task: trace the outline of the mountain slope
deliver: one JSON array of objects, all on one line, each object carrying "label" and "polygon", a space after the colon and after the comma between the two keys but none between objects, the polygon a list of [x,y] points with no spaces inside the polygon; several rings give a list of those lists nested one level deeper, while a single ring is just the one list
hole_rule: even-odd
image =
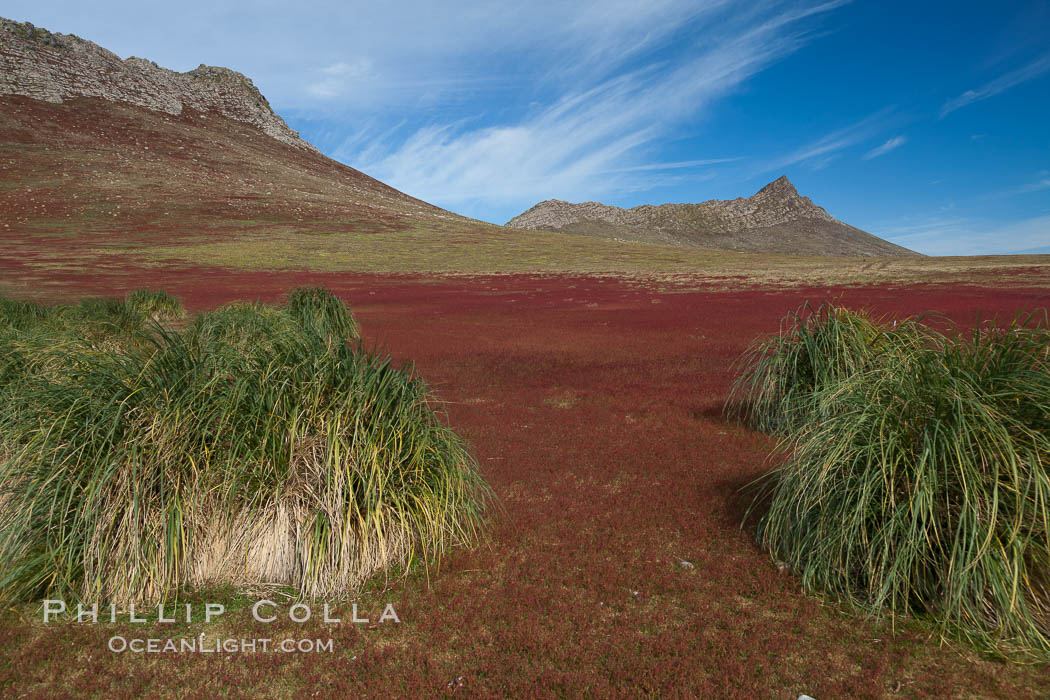
[{"label": "mountain slope", "polygon": [[187,237],[235,235],[264,226],[288,229],[321,228],[324,233],[397,231],[421,225],[456,223],[469,229],[489,226],[451,213],[411,197],[356,170],[325,157],[286,125],[248,78],[229,69],[205,66],[180,74],[139,58],[123,59],[92,43],[71,35],[54,34],[31,25],[0,19],[0,218],[7,230],[58,235],[68,232],[92,233],[94,242],[156,240],[171,242]]},{"label": "mountain slope", "polygon": [[154,62],[134,57],[124,60],[100,46],[76,36],[50,32],[32,25],[0,18],[0,94],[21,95],[52,103],[60,103],[72,97],[100,97],[115,102],[122,102],[177,116],[187,109],[203,112],[213,111],[225,117],[254,125],[277,140],[306,149],[315,150],[313,146],[300,139],[271,108],[266,99],[246,76],[226,68],[201,65],[196,70],[180,73],[163,68]]},{"label": "mountain slope", "polygon": [[506,223],[508,227],[539,229],[584,235],[694,247],[757,252],[809,255],[864,256],[900,256],[917,254],[835,219],[808,198],[801,196],[787,178],[783,176],[764,187],[751,197],[732,200],[712,200],[695,204],[645,205],[627,209],[591,202],[576,204],[555,200],[544,201]]}]

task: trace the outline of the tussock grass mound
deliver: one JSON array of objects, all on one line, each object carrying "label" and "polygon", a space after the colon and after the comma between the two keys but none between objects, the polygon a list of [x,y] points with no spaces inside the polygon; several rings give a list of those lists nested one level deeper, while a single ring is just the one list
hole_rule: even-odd
[{"label": "tussock grass mound", "polygon": [[271,348],[281,338],[298,332],[299,326],[284,309],[247,302],[233,302],[214,311],[197,315],[189,323],[186,334],[189,339],[210,349],[214,352],[225,352],[240,355],[267,347]]},{"label": "tussock grass mound", "polygon": [[38,311],[15,305],[1,307],[0,334],[0,597],[22,601],[43,596],[123,603],[171,599],[183,586],[210,583],[289,585],[309,597],[337,597],[351,592],[376,573],[409,564],[414,556],[435,557],[452,545],[472,543],[479,535],[490,494],[465,446],[430,407],[430,395],[420,379],[351,343],[352,315],[334,296],[312,290],[317,307],[279,308],[238,305],[199,315],[178,332],[143,317],[157,309],[139,306],[139,325],[124,322],[129,303],[89,303],[90,323],[79,305]]},{"label": "tussock grass mound", "polygon": [[[1050,657],[1050,336],[1045,317],[1021,317],[1008,327],[986,327],[968,334],[940,333],[915,322],[885,328],[843,309],[824,308],[775,341],[762,341],[752,353],[752,373],[745,384],[765,410],[795,410],[788,421],[759,417],[758,425],[793,426],[782,443],[788,459],[764,479],[757,503],[770,504],[757,525],[760,543],[800,574],[806,587],[846,598],[870,610],[923,615],[938,621],[944,633],[957,633],[1002,654]],[[786,380],[797,367],[804,368],[798,380]]]},{"label": "tussock grass mound", "polygon": [[344,303],[323,287],[298,287],[288,293],[286,307],[276,307],[247,302],[233,302],[215,311],[196,316],[189,325],[189,336],[214,349],[243,353],[261,345],[272,347],[275,342],[291,333],[295,334],[302,328],[308,328],[327,343],[344,344],[359,340],[359,326],[350,311]]},{"label": "tussock grass mound", "polygon": [[164,320],[168,321],[182,319],[185,315],[185,309],[177,298],[161,290],[136,290],[127,294],[125,298],[125,304],[130,308],[140,313],[159,321]]},{"label": "tussock grass mound", "polygon": [[16,330],[23,331],[41,324],[49,315],[48,308],[29,301],[11,300],[0,298],[0,330]]},{"label": "tussock grass mound", "polygon": [[815,308],[807,302],[783,319],[779,334],[754,342],[738,364],[739,376],[732,389],[731,410],[765,432],[786,435],[813,420],[821,405],[816,399],[821,392],[869,367],[878,356],[896,345],[913,343],[921,333],[911,319],[887,329],[874,321],[865,313],[852,311],[826,303]]},{"label": "tussock grass mound", "polygon": [[325,287],[297,287],[287,295],[287,311],[299,324],[317,329],[323,336],[336,341],[347,341],[359,338],[359,328],[356,320],[345,305]]}]

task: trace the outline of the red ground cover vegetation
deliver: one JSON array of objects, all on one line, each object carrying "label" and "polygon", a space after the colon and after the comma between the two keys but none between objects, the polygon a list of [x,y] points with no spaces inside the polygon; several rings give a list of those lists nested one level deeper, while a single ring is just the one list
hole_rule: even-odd
[{"label": "red ground cover vegetation", "polygon": [[16,694],[47,695],[73,690],[110,694],[232,695],[413,696],[439,693],[521,697],[541,695],[749,697],[943,695],[1034,697],[1050,693],[1047,670],[990,661],[963,646],[939,646],[930,629],[913,621],[875,621],[857,617],[837,604],[804,595],[793,575],[781,573],[740,526],[746,502],[738,490],[767,469],[772,439],[723,418],[722,410],[738,355],[755,336],[776,331],[782,316],[805,300],[830,300],[894,317],[934,310],[962,323],[1050,305],[1047,289],[928,287],[668,292],[613,279],[537,277],[437,279],[287,273],[213,275],[204,268],[98,278],[68,274],[64,283],[78,295],[160,286],[181,297],[190,309],[210,308],[232,299],[274,300],[297,283],[325,284],[350,302],[367,343],[414,365],[442,399],[452,426],[467,438],[503,506],[486,547],[451,553],[437,570],[383,582],[360,596],[362,607],[377,616],[384,603],[393,602],[402,624],[326,626],[319,622],[258,625],[247,610],[228,612],[221,631],[227,637],[332,637],[332,654],[112,654],[105,649],[109,636],[196,636],[204,625],[92,625],[23,623],[9,612],[0,628],[0,687]]}]

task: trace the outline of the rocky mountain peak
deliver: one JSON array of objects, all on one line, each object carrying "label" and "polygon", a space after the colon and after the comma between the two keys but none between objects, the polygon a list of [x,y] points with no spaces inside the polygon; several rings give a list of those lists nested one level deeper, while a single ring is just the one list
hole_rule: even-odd
[{"label": "rocky mountain peak", "polygon": [[766,185],[757,192],[755,196],[761,195],[771,198],[797,198],[799,195],[795,187],[789,180],[786,175],[783,175]]},{"label": "rocky mountain peak", "polygon": [[[36,27],[30,22],[17,22],[0,17],[0,31],[10,34],[28,42],[32,42],[39,45],[68,50],[70,45],[65,39],[64,35],[53,33],[45,29]],[[77,39],[77,37],[70,35],[70,39]]]},{"label": "rocky mountain peak", "polygon": [[166,69],[147,59],[132,57],[124,60],[94,43],[75,36],[51,32],[33,25],[0,18],[0,94],[19,95],[54,103],[78,97],[92,97],[130,104],[175,115],[188,108],[201,112],[215,112],[224,117],[252,124],[271,137],[293,146],[316,151],[314,147],[301,139],[272,109],[264,96],[246,76],[229,68],[201,65],[193,70],[182,73]]},{"label": "rocky mountain peak", "polygon": [[781,176],[765,186],[745,201],[769,219],[768,224],[781,223],[801,218],[812,218],[830,221],[836,221],[823,208],[816,205],[807,197],[801,196],[786,176]]}]

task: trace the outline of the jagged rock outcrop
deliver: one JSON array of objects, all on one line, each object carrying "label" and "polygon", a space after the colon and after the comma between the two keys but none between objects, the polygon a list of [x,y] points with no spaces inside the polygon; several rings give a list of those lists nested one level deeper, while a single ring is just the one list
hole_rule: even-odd
[{"label": "jagged rock outcrop", "polygon": [[54,103],[77,97],[98,97],[176,115],[189,108],[203,113],[214,112],[225,117],[254,125],[268,135],[287,144],[314,151],[314,147],[302,139],[271,108],[267,100],[247,77],[231,69],[202,65],[194,70],[182,73],[166,69],[149,60],[133,57],[124,60],[100,46],[76,36],[50,32],[26,23],[0,18],[0,95],[19,95]]},{"label": "jagged rock outcrop", "polygon": [[915,253],[837,220],[806,197],[801,196],[785,176],[781,176],[750,197],[731,200],[713,200],[692,204],[645,205],[626,209],[594,202],[575,204],[557,200],[544,201],[506,223],[508,227],[547,230],[618,239],[744,251],[809,255],[874,256],[917,255]]}]

